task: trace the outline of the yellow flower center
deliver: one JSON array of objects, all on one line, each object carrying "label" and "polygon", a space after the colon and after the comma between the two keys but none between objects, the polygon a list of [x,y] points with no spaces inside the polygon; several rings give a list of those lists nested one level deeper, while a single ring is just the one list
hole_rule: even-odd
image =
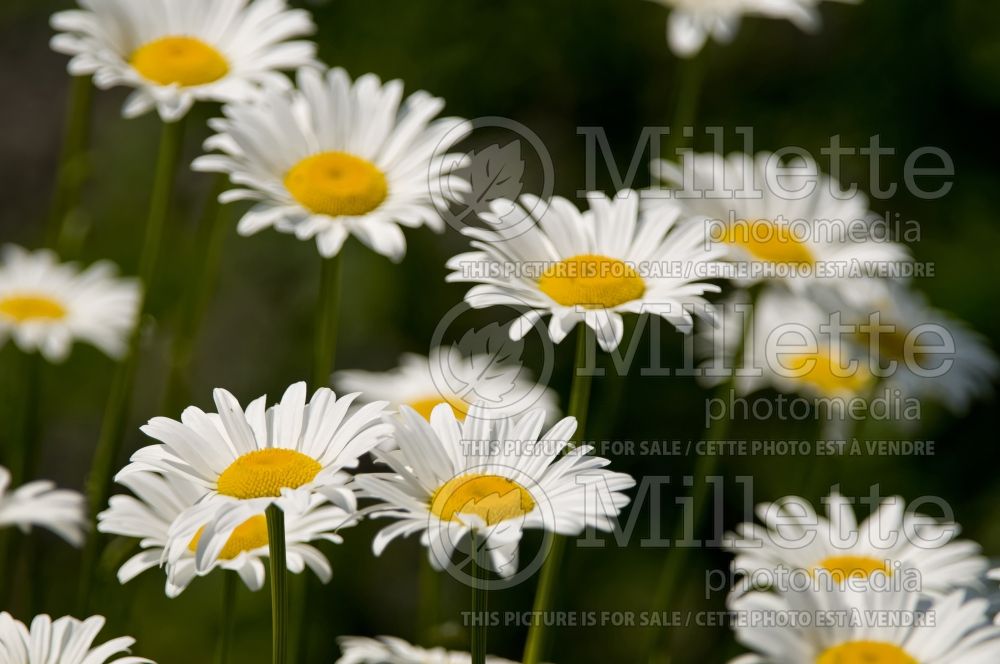
[{"label": "yellow flower center", "polygon": [[360,216],[368,213],[380,206],[388,194],[388,184],[384,174],[372,162],[344,152],[332,151],[315,154],[301,160],[289,170],[284,179],[285,188],[300,204],[314,213],[332,216]]},{"label": "yellow flower center", "polygon": [[[269,541],[266,521],[266,517],[262,515],[256,515],[245,521],[234,529],[219,555],[219,559],[230,560],[235,558],[241,553],[251,551],[268,545]],[[189,552],[195,553],[205,527],[201,527],[188,545]]]},{"label": "yellow flower center", "polygon": [[587,308],[610,308],[642,297],[646,289],[645,282],[633,268],[621,260],[595,254],[582,254],[565,259],[547,268],[538,281],[539,289],[562,306],[581,306]]},{"label": "yellow flower center", "polygon": [[816,261],[807,245],[795,236],[791,229],[784,225],[761,219],[752,222],[738,221],[728,226],[720,239],[725,243],[740,247],[756,258],[767,262],[779,264],[811,265]]},{"label": "yellow flower center", "polygon": [[130,61],[137,72],[146,79],[161,85],[197,86],[213,82],[225,76],[229,71],[229,64],[223,55],[217,50],[199,39],[185,36],[169,36],[152,41],[141,46],[133,52]]},{"label": "yellow flower center", "polygon": [[0,297],[0,315],[7,317],[18,323],[22,323],[30,321],[53,320],[60,320],[66,317],[68,312],[61,303],[45,295],[22,294]]},{"label": "yellow flower center", "polygon": [[828,648],[817,657],[814,664],[918,664],[918,661],[897,645],[889,643],[874,641],[851,641]]},{"label": "yellow flower center", "polygon": [[406,404],[412,408],[424,418],[429,420],[432,412],[435,407],[443,403],[447,403],[451,406],[456,418],[460,421],[464,421],[468,412],[469,404],[458,397],[450,395],[444,398],[436,396],[429,397],[412,400]]},{"label": "yellow flower center", "polygon": [[[898,362],[904,362],[911,360],[919,364],[926,358],[926,354],[913,351],[912,340],[909,353],[907,353],[906,344],[908,332],[900,330],[898,326],[892,331],[878,331],[875,349],[876,358],[881,364],[881,360],[894,360]],[[869,331],[859,331],[854,336],[864,349],[871,352],[873,334]]]},{"label": "yellow flower center", "polygon": [[891,576],[892,568],[888,561],[866,556],[843,555],[827,557],[818,563],[815,569],[820,569],[828,571],[833,579],[839,583],[843,583],[849,579],[865,579],[880,571]]},{"label": "yellow flower center", "polygon": [[821,349],[816,352],[796,355],[783,355],[780,361],[784,369],[785,376],[795,379],[813,387],[824,394],[833,396],[860,393],[869,386],[873,378],[866,368],[859,363],[852,370],[841,366],[827,349]]},{"label": "yellow flower center", "polygon": [[217,489],[220,494],[242,499],[269,497],[278,497],[282,488],[297,488],[312,481],[323,467],[316,460],[295,450],[274,448],[250,452],[239,457],[222,472],[218,480]]},{"label": "yellow flower center", "polygon": [[457,520],[455,514],[474,514],[480,517],[486,524],[491,526],[506,520],[522,516],[534,509],[535,503],[529,492],[517,482],[499,476],[473,473],[451,479],[436,490],[430,500],[430,511],[444,521]]}]

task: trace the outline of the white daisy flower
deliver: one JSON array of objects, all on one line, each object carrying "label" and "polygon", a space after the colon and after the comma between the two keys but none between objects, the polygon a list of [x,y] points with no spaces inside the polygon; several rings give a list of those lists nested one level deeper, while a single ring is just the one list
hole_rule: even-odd
[{"label": "white daisy flower", "polygon": [[238,231],[249,236],[271,226],[304,240],[315,237],[320,253],[327,258],[337,254],[350,233],[374,250],[396,261],[405,254],[405,238],[400,228],[426,225],[439,232],[444,225],[437,207],[445,205],[442,195],[468,191],[468,184],[452,173],[466,163],[462,157],[443,153],[468,133],[470,125],[459,118],[435,118],[445,102],[420,90],[402,101],[403,83],[397,79],[383,84],[375,74],[367,74],[353,82],[342,68],[322,73],[312,69],[298,70],[298,89],[290,92],[272,90],[251,104],[228,104],[223,110],[225,117],[209,122],[217,134],[206,141],[205,148],[223,153],[201,156],[192,164],[195,170],[227,173],[239,188],[223,193],[219,201],[253,200],[258,202],[239,220]]},{"label": "white daisy flower", "polygon": [[[821,0],[654,0],[672,9],[667,25],[667,39],[673,52],[680,57],[691,57],[699,52],[710,37],[721,43],[733,41],[743,16],[757,16],[788,20],[804,31],[812,32],[819,28],[820,19],[817,7]],[[850,3],[856,0],[842,0]]]},{"label": "white daisy flower", "polygon": [[[397,637],[381,636],[373,638],[345,636],[337,638],[342,654],[335,664],[471,664],[472,660],[469,653],[450,651],[440,648],[427,649],[412,645]],[[515,664],[514,662],[498,657],[487,655],[486,660],[487,664]]]},{"label": "white daisy flower", "polygon": [[701,280],[713,277],[713,265],[720,251],[703,249],[701,230],[693,225],[678,229],[679,208],[671,204],[658,205],[640,213],[638,191],[620,191],[612,200],[599,193],[587,194],[591,209],[582,213],[566,199],[555,197],[546,203],[533,196],[522,196],[519,204],[501,199],[491,202],[491,212],[481,215],[490,228],[464,228],[476,251],[460,254],[449,260],[448,282],[479,282],[465,296],[469,305],[478,308],[500,304],[529,310],[511,324],[510,337],[520,340],[543,315],[552,314],[548,332],[555,343],[561,342],[577,323],[582,322],[594,330],[601,347],[608,352],[618,347],[623,335],[622,313],[647,313],[660,316],[686,332],[692,325],[691,312],[707,316],[710,310],[702,294],[719,291],[719,287]]},{"label": "white daisy flower", "polygon": [[[964,414],[973,400],[990,394],[1000,369],[1000,363],[984,338],[960,321],[931,306],[922,294],[900,285],[895,285],[885,292],[876,291],[865,297],[855,297],[852,303],[841,304],[843,323],[856,329],[852,337],[859,353],[882,378],[883,384],[888,390],[898,390],[903,398],[927,399],[940,402],[956,414]],[[929,353],[918,352],[914,344],[932,349]]]},{"label": "white daisy flower", "polygon": [[47,250],[29,251],[13,245],[6,245],[0,255],[0,346],[9,338],[24,352],[39,351],[48,361],[59,362],[66,358],[75,339],[92,344],[111,357],[120,357],[125,351],[129,335],[135,324],[140,296],[140,285],[135,279],[117,278],[114,264],[102,260],[81,271],[74,263],[59,264],[56,255]]},{"label": "white daisy flower", "polygon": [[457,346],[443,346],[432,349],[429,357],[409,353],[401,355],[398,368],[384,372],[372,372],[356,370],[337,372],[333,378],[335,387],[341,391],[360,392],[363,399],[385,399],[393,410],[406,404],[428,420],[433,409],[441,403],[450,404],[458,420],[464,420],[472,403],[480,403],[488,408],[491,416],[507,416],[520,414],[530,409],[541,408],[551,415],[557,413],[557,398],[554,390],[531,381],[531,373],[513,358],[506,357],[502,348],[497,352],[465,356]]},{"label": "white daisy flower", "polygon": [[755,512],[762,523],[742,523],[737,526],[727,549],[736,555],[732,569],[743,578],[739,588],[742,592],[768,579],[778,578],[775,572],[827,572],[834,583],[842,584],[848,580],[867,579],[878,571],[929,594],[942,594],[958,588],[980,585],[988,566],[977,543],[957,539],[959,526],[906,509],[905,502],[898,496],[884,498],[870,516],[859,524],[851,500],[835,492],[824,499],[827,518],[819,517],[807,500],[796,496],[787,496],[775,502],[758,504]]},{"label": "white daisy flower", "polygon": [[381,461],[390,466],[393,472],[360,474],[354,478],[363,495],[381,501],[365,510],[375,517],[392,518],[396,522],[380,531],[373,541],[373,550],[378,556],[393,539],[421,531],[421,543],[428,547],[431,564],[438,570],[447,567],[455,550],[467,546],[470,533],[475,533],[478,547],[485,547],[487,566],[507,578],[518,568],[518,543],[524,529],[541,529],[564,535],[580,534],[586,527],[611,531],[615,517],[630,499],[622,492],[635,484],[631,476],[606,470],[609,460],[589,455],[591,446],[577,446],[561,456],[576,428],[576,418],[566,417],[542,434],[545,413],[538,409],[517,417],[489,418],[484,406],[473,405],[463,423],[458,421],[451,407],[443,403],[433,410],[429,421],[409,407],[402,406],[399,417],[392,418],[398,450],[372,452]]},{"label": "white daisy flower", "polygon": [[761,592],[748,593],[732,601],[737,641],[756,652],[731,660],[731,664],[927,664],[992,664],[1000,660],[1000,628],[989,622],[985,599],[964,600],[963,591],[956,591],[946,596],[929,599],[919,593],[897,590],[849,589],[796,590],[780,594]]},{"label": "white daisy flower", "polygon": [[255,400],[244,410],[234,396],[223,389],[215,390],[214,397],[218,413],[206,413],[192,406],[184,410],[180,421],[158,416],[141,428],[144,433],[162,443],[140,448],[116,478],[120,483],[136,472],[152,470],[167,476],[178,475],[205,490],[203,498],[176,518],[170,530],[167,557],[172,560],[180,559],[199,528],[205,527],[205,546],[198,545],[197,561],[202,572],[218,557],[232,532],[250,516],[264,511],[272,503],[294,500],[303,512],[309,507],[309,494],[319,492],[347,512],[354,512],[356,505],[354,493],[344,485],[351,479],[344,469],[355,468],[361,456],[383,441],[391,427],[379,423],[386,402],[374,402],[347,413],[358,394],[349,394],[338,399],[330,389],[320,388],[307,404],[305,382],[290,385],[279,403],[267,408],[265,396]]},{"label": "white daisy flower", "polygon": [[82,621],[70,616],[64,616],[53,621],[48,615],[37,615],[28,627],[4,611],[0,615],[0,661],[4,664],[107,664],[153,664],[151,660],[139,657],[129,656],[112,659],[116,655],[128,653],[135,640],[131,637],[118,637],[97,646],[92,644],[105,623],[105,618],[101,616],[92,616]]},{"label": "white daisy flower", "polygon": [[78,0],[81,9],[59,12],[51,17],[52,27],[59,32],[51,41],[52,49],[72,56],[68,68],[70,75],[92,75],[95,85],[103,89],[123,85],[134,89],[123,106],[124,117],[135,117],[156,108],[163,121],[175,121],[183,117],[196,101],[239,102],[253,98],[261,87],[288,87],[288,79],[278,71],[316,64],[314,43],[294,39],[313,33],[315,24],[305,10],[290,9],[284,0]]},{"label": "white daisy flower", "polygon": [[732,266],[728,273],[740,286],[763,281],[780,282],[799,292],[817,284],[852,289],[864,281],[866,289],[879,282],[874,277],[898,274],[897,264],[910,261],[906,248],[886,238],[878,216],[869,210],[867,198],[859,192],[847,192],[831,177],[820,172],[817,164],[810,159],[781,160],[774,154],[761,152],[755,156],[737,152],[725,157],[713,153],[687,154],[680,165],[662,160],[652,163],[653,176],[672,188],[672,198],[683,205],[693,224],[699,228],[704,245],[723,247]]},{"label": "white daisy flower", "polygon": [[32,481],[8,492],[11,476],[7,468],[0,466],[0,527],[16,526],[24,532],[30,532],[32,527],[37,526],[50,530],[75,546],[79,546],[83,543],[87,522],[85,511],[85,498],[78,492],[65,489],[57,489],[51,481]]},{"label": "white daisy flower", "polygon": [[[199,501],[206,493],[205,489],[175,475],[165,477],[153,472],[140,471],[122,478],[122,482],[136,496],[118,495],[111,497],[109,508],[98,515],[98,528],[100,532],[141,539],[142,551],[125,562],[118,572],[118,581],[123,584],[150,568],[161,565],[165,557],[169,530],[183,512]],[[262,561],[268,554],[268,536],[264,512],[258,512],[241,521],[223,541],[217,557],[199,570],[196,564],[196,552],[206,548],[211,536],[203,527],[198,529],[178,558],[168,564],[165,592],[168,597],[177,597],[196,576],[203,576],[217,567],[238,573],[250,590],[257,591],[264,585],[265,567]],[[294,500],[281,502],[285,517],[287,566],[292,573],[301,573],[307,565],[325,584],[331,579],[331,569],[325,555],[308,543],[322,540],[341,543],[337,530],[357,524],[357,519],[340,508],[330,504],[319,494],[309,496],[304,510],[298,510]]]},{"label": "white daisy flower", "polygon": [[699,354],[708,357],[701,366],[700,380],[708,386],[733,378],[736,392],[743,396],[768,387],[784,392],[823,398],[848,399],[869,394],[876,383],[866,361],[856,357],[851,339],[836,338],[826,330],[831,321],[829,313],[812,298],[799,295],[784,289],[764,288],[750,307],[750,296],[744,291],[737,291],[718,307],[717,327],[701,326],[696,340]]}]

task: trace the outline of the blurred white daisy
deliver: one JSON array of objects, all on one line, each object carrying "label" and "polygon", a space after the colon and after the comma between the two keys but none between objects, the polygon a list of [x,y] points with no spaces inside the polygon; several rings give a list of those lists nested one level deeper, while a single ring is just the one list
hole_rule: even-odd
[{"label": "blurred white daisy", "polygon": [[187,547],[198,528],[205,527],[206,547],[198,546],[199,567],[215,561],[232,531],[253,514],[260,513],[280,498],[295,501],[304,512],[311,493],[320,493],[348,512],[353,512],[356,506],[354,493],[344,485],[351,479],[344,469],[356,467],[361,456],[380,443],[390,433],[389,425],[379,423],[386,402],[369,403],[349,414],[348,410],[358,394],[337,397],[329,388],[318,389],[307,404],[306,384],[302,382],[289,386],[279,403],[267,408],[265,396],[255,400],[244,410],[234,396],[223,389],[215,390],[214,397],[218,413],[206,413],[192,406],[185,409],[179,422],[165,417],[154,417],[141,431],[160,442],[134,452],[131,463],[116,476],[120,483],[138,471],[154,470],[166,476],[178,475],[205,490],[205,496],[176,519],[169,532],[168,557],[176,560]]},{"label": "blurred white daisy", "polygon": [[53,621],[48,615],[35,616],[29,627],[3,611],[0,615],[0,661],[4,664],[141,664],[145,663],[152,664],[152,660],[131,656],[111,658],[120,654],[127,654],[136,640],[131,637],[119,637],[95,646],[94,640],[105,624],[105,618],[101,616],[92,616],[82,621],[70,616],[64,616]]},{"label": "blurred white daisy", "polygon": [[471,307],[480,308],[499,304],[528,310],[511,324],[510,337],[520,340],[543,315],[551,314],[549,333],[555,343],[562,341],[575,325],[582,322],[594,330],[601,348],[608,351],[616,349],[623,337],[623,313],[659,315],[686,332],[692,325],[691,312],[708,317],[710,309],[702,294],[720,291],[718,286],[702,281],[713,276],[713,264],[721,252],[714,249],[703,251],[701,229],[691,225],[678,229],[679,207],[667,202],[640,213],[638,191],[620,191],[612,200],[599,193],[588,194],[590,209],[583,213],[563,197],[544,202],[533,196],[522,196],[519,204],[501,199],[491,202],[491,211],[482,215],[489,228],[464,228],[476,251],[456,255],[448,261],[448,282],[479,282],[464,297]]},{"label": "blurred white daisy", "polygon": [[442,403],[450,404],[458,420],[464,420],[472,403],[482,403],[494,417],[520,414],[530,409],[541,408],[554,417],[557,413],[557,397],[553,390],[531,380],[531,373],[501,347],[494,352],[465,356],[457,346],[443,346],[431,349],[429,357],[409,353],[401,355],[398,368],[384,372],[372,372],[356,370],[337,372],[333,378],[335,387],[341,391],[360,392],[363,399],[383,399],[394,409],[406,404],[428,420],[434,407]]},{"label": "blurred white daisy", "polygon": [[[123,584],[145,571],[163,563],[170,528],[186,509],[190,508],[205,495],[206,490],[177,476],[164,477],[156,473],[141,471],[124,477],[121,481],[136,496],[118,495],[111,497],[109,508],[98,515],[98,531],[140,539],[142,551],[125,562],[118,572],[118,581]],[[212,536],[204,527],[197,529],[177,559],[168,562],[165,592],[168,597],[178,596],[196,576],[203,576],[216,568],[237,572],[250,590],[257,591],[263,586],[265,575],[264,559],[268,554],[268,537],[264,512],[257,512],[244,519],[238,513],[229,518],[242,519],[223,541],[216,556],[197,565],[196,554],[209,552]],[[307,565],[325,584],[331,577],[331,569],[325,555],[308,543],[322,540],[340,544],[342,540],[336,531],[356,524],[357,519],[340,508],[330,504],[321,495],[313,494],[306,501],[304,510],[298,509],[294,501],[281,501],[285,519],[287,565],[290,572],[301,573]]]},{"label": "blurred white daisy", "polygon": [[835,491],[824,500],[827,518],[819,517],[807,500],[796,496],[788,496],[772,503],[761,503],[755,512],[762,523],[740,523],[727,550],[735,554],[733,569],[743,579],[738,588],[740,592],[777,578],[776,570],[809,572],[810,576],[824,570],[835,585],[857,579],[866,579],[877,572],[896,577],[928,594],[942,594],[955,589],[980,585],[989,564],[974,541],[956,540],[960,527],[907,509],[902,498],[898,496],[884,498],[867,519],[859,524],[851,501]]},{"label": "blurred white daisy", "polygon": [[59,264],[55,254],[47,250],[28,251],[13,245],[5,245],[0,256],[0,346],[9,338],[24,352],[39,351],[48,361],[59,362],[67,357],[75,339],[91,343],[109,356],[118,357],[124,353],[129,335],[135,324],[141,287],[135,279],[117,278],[115,265],[106,261],[98,262],[81,271],[74,263]]},{"label": "blurred white daisy", "polygon": [[730,664],[962,664],[992,664],[1000,660],[1000,628],[989,622],[985,599],[964,600],[963,590],[929,600],[920,593],[896,590],[845,589],[795,590],[783,593],[752,592],[731,601],[737,641],[756,652],[733,659]]},{"label": "blurred white daisy", "polygon": [[837,339],[824,331],[830,320],[829,313],[812,298],[801,296],[783,289],[765,288],[750,307],[750,296],[744,291],[737,291],[718,307],[717,326],[702,326],[697,337],[697,347],[700,355],[707,357],[701,366],[701,380],[708,386],[728,379],[735,370],[734,382],[737,393],[744,396],[769,386],[783,392],[825,398],[848,399],[869,394],[875,382],[866,362],[856,358],[851,340]]},{"label": "blurred white daisy", "polygon": [[[673,52],[678,56],[689,57],[699,52],[710,37],[721,43],[728,43],[734,38],[743,16],[758,16],[788,20],[804,31],[813,32],[819,27],[820,19],[817,7],[821,0],[654,0],[672,9],[667,26],[667,38]],[[852,3],[857,0],[841,0]]]},{"label": "blurred white daisy", "polygon": [[[440,648],[427,649],[412,645],[397,637],[381,636],[374,638],[344,636],[337,639],[342,654],[335,664],[471,664],[472,660],[469,653],[450,651]],[[516,664],[513,662],[496,656],[486,656],[486,664]]]},{"label": "blurred white daisy", "polygon": [[376,252],[400,261],[407,245],[400,226],[415,227],[426,225],[439,232],[444,226],[438,207],[447,203],[442,196],[468,191],[468,184],[453,174],[466,160],[444,152],[469,132],[468,122],[457,118],[436,118],[445,102],[420,90],[402,101],[403,83],[397,79],[383,84],[375,74],[367,74],[352,82],[345,70],[337,68],[324,73],[309,68],[298,70],[298,89],[289,92],[272,90],[251,104],[229,104],[223,110],[225,117],[209,122],[217,134],[206,141],[205,148],[223,153],[201,156],[192,164],[195,170],[227,173],[237,188],[221,194],[220,201],[252,200],[258,202],[239,220],[238,231],[248,236],[271,226],[303,240],[315,238],[320,253],[327,258],[337,254],[350,233]]},{"label": "blurred white daisy", "polygon": [[51,41],[52,49],[72,56],[67,69],[71,75],[93,75],[94,84],[103,89],[123,85],[133,89],[122,110],[125,117],[135,117],[156,108],[163,121],[174,121],[184,116],[196,101],[232,102],[251,99],[263,87],[289,87],[288,79],[278,71],[315,64],[315,43],[295,39],[313,33],[315,24],[305,10],[289,9],[285,0],[145,0],[141,2],[114,0],[79,0],[80,9],[58,12],[51,17],[52,27],[59,32]]},{"label": "blurred white daisy", "polygon": [[83,543],[87,522],[85,511],[85,498],[78,492],[65,489],[57,489],[52,482],[43,480],[29,482],[13,490],[8,492],[11,476],[7,468],[0,466],[0,527],[16,526],[24,532],[30,532],[32,527],[37,526],[50,530],[75,546],[79,546]]},{"label": "blurred white daisy", "polygon": [[457,419],[451,407],[444,403],[433,410],[429,421],[405,405],[393,422],[398,450],[373,452],[377,459],[390,466],[393,472],[359,474],[354,478],[363,495],[380,501],[365,510],[375,516],[397,521],[379,531],[372,544],[376,556],[395,538],[421,532],[421,543],[427,547],[432,565],[439,570],[449,565],[455,550],[468,550],[469,534],[475,533],[478,548],[486,549],[485,565],[507,578],[518,568],[518,544],[524,529],[542,529],[563,535],[578,534],[588,527],[610,532],[617,515],[630,499],[622,492],[635,484],[629,475],[606,470],[609,460],[589,455],[591,446],[579,446],[560,456],[577,427],[575,418],[565,417],[543,434],[544,412],[538,409],[517,417],[491,418],[482,405],[473,405],[463,423]]},{"label": "blurred white daisy", "polygon": [[943,403],[951,411],[960,415],[966,412],[972,401],[990,394],[1000,369],[1000,364],[984,338],[964,323],[931,306],[922,294],[898,284],[884,292],[876,291],[841,305],[843,323],[854,328],[852,338],[858,348],[859,356],[867,360],[873,371],[882,377],[883,385],[890,390],[899,390],[903,398],[927,399]]},{"label": "blurred white daisy", "polygon": [[798,158],[783,161],[775,154],[761,152],[755,156],[737,152],[725,157],[713,153],[687,154],[681,164],[661,160],[652,164],[653,176],[673,189],[671,200],[653,201],[653,205],[679,201],[699,231],[705,247],[722,247],[731,266],[727,274],[742,286],[761,281],[780,282],[799,292],[815,284],[854,289],[862,281],[867,289],[880,282],[875,277],[897,275],[899,264],[910,261],[906,248],[884,236],[888,230],[869,209],[867,198],[859,191],[846,191],[831,177],[822,173],[812,159]]}]

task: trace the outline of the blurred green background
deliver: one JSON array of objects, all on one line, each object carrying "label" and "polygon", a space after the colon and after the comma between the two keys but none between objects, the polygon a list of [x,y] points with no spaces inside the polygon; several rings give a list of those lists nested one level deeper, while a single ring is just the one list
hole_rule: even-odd
[{"label": "blurred green background", "polygon": [[[904,193],[874,205],[876,211],[919,221],[922,236],[912,253],[936,265],[936,277],[915,283],[939,306],[968,321],[996,344],[1000,331],[994,284],[1000,281],[1000,231],[993,205],[1000,169],[990,142],[1000,104],[1000,10],[977,0],[879,0],[856,5],[824,4],[822,33],[808,36],[784,21],[747,20],[733,45],[709,49],[697,124],[725,126],[734,150],[733,126],[753,126],[758,150],[798,144],[816,153],[837,133],[846,145],[864,145],[874,133],[904,156],[921,145],[941,146],[954,158],[957,174],[951,194],[937,201],[921,201]],[[305,4],[316,16],[321,59],[357,75],[369,71],[445,97],[448,115],[509,117],[528,126],[542,138],[555,163],[555,192],[569,197],[584,186],[585,143],[577,126],[603,126],[624,173],[643,127],[670,122],[678,64],[665,43],[666,9],[645,0],[532,1],[338,0]],[[191,400],[208,407],[211,387],[225,386],[244,401],[265,392],[273,395],[308,374],[319,264],[314,245],[270,232],[239,239],[232,230],[226,242],[222,274],[197,347]],[[40,245],[63,127],[68,86],[64,57],[48,50],[48,16],[70,2],[6,0],[0,7],[0,131],[3,204],[0,208],[0,239],[32,247]],[[352,242],[347,247],[337,367],[388,370],[402,351],[424,352],[441,316],[462,298],[465,286],[444,284],[444,261],[467,245],[452,228],[440,236],[424,229],[407,232],[408,254],[398,266]],[[963,419],[932,412],[915,437],[936,440],[936,456],[859,458],[821,471],[856,496],[878,482],[883,494],[939,495],[951,503],[965,534],[1000,554],[1000,525],[993,517],[1000,493],[995,467],[994,399],[977,403]],[[369,553],[375,523],[345,532],[346,545],[326,548],[336,572],[331,585],[309,584],[304,662],[332,662],[337,634],[391,634],[418,641],[417,562],[425,553],[414,540],[394,543],[380,559]],[[136,269],[158,134],[155,115],[127,122],[118,115],[126,90],[97,93],[91,154],[93,175],[87,183],[76,259],[112,259],[128,274]],[[123,588],[108,582],[93,600],[113,623],[103,634],[137,636],[135,652],[163,663],[211,661],[222,584],[218,575],[196,581],[178,600],[164,598],[162,575],[152,570]],[[44,370],[42,476],[82,489],[112,371],[111,363],[90,347],[77,346],[67,363]],[[137,425],[160,411],[170,331],[188,281],[197,221],[212,177],[183,171],[171,213],[161,274],[152,297],[156,324],[139,372],[127,449],[144,444]],[[597,380],[593,396],[594,437],[637,440],[698,438],[706,394],[690,377],[631,377],[625,383]],[[645,611],[665,551],[637,546],[648,529],[647,504],[629,548],[576,549],[567,557],[557,608]],[[733,475],[753,475],[756,502],[798,492],[819,497],[803,480],[815,458],[727,458],[726,526],[739,522],[744,505]],[[646,635],[636,629],[560,629],[553,636],[557,662],[634,660]],[[71,610],[79,557],[57,540],[40,532],[35,550],[47,572],[47,593],[34,601],[37,610],[60,614]],[[239,641],[233,661],[264,661],[270,640],[268,595],[240,590]],[[672,662],[723,661],[738,650],[725,628],[689,628],[671,631]],[[663,497],[663,518],[673,526],[672,496],[695,460],[657,456],[617,458],[614,468],[637,475],[668,474],[677,479]],[[704,570],[728,565],[725,554],[707,549],[691,557],[685,594],[672,609],[722,608],[723,597],[702,598]],[[442,574],[442,642],[466,650],[459,612],[468,609],[467,590]],[[733,437],[811,438],[811,425],[735,425]],[[491,630],[490,652],[519,659],[525,630]],[[189,118],[185,161],[195,158],[214,107],[201,107]],[[490,596],[491,609],[528,610],[534,583]],[[553,385],[565,398],[573,344],[558,347]],[[681,362],[681,336],[670,333],[661,339],[665,365]],[[478,325],[507,320],[509,311],[481,311],[462,319]],[[866,161],[846,158],[845,175],[866,185]],[[2,371],[12,378],[17,354],[9,345],[0,352]],[[884,180],[901,181],[902,161],[887,159]],[[527,537],[521,557],[528,560],[539,538]],[[542,346],[529,342],[529,362],[538,362]],[[24,619],[29,594],[23,592],[15,611]],[[711,149],[708,137],[699,135],[695,147]],[[18,403],[15,382],[4,403]],[[646,184],[645,158],[637,184]]]}]

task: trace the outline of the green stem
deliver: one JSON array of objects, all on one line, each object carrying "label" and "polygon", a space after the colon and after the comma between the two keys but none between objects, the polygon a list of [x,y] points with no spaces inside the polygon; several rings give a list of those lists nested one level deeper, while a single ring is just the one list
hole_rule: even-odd
[{"label": "green stem", "polygon": [[267,508],[266,515],[269,544],[269,563],[271,582],[272,626],[272,664],[287,664],[287,618],[288,614],[287,573],[284,518],[282,510],[276,505],[272,504]]},{"label": "green stem", "polygon": [[[529,628],[523,658],[523,664],[538,664],[544,656],[547,636],[544,614],[549,610],[552,604],[557,580],[566,546],[565,538],[555,534],[551,540],[549,552],[541,571],[533,605],[533,614],[536,618]],[[577,343],[573,376],[570,393],[568,414],[576,418],[578,425],[575,436],[575,442],[582,441],[586,426],[592,376],[586,369],[589,340],[593,335],[586,326],[581,324],[577,333]]]},{"label": "green stem", "polygon": [[[163,124],[146,229],[139,267],[139,276],[143,289],[139,310],[140,314],[132,331],[126,356],[117,366],[113,377],[87,487],[91,523],[106,503],[110,492],[112,473],[121,451],[141,344],[141,322],[147,308],[159,257],[162,233],[167,215],[182,145],[183,121]],[[99,554],[99,538],[92,532],[84,548],[80,590],[78,600],[80,610],[85,611]]]},{"label": "green stem", "polygon": [[672,160],[676,157],[676,151],[688,143],[688,138],[683,135],[684,127],[692,127],[697,113],[701,84],[703,75],[706,46],[699,54],[693,57],[679,60],[677,67],[677,76],[676,97],[674,103],[674,112],[669,134],[664,143],[664,151],[661,156],[665,159]]},{"label": "green stem", "polygon": [[88,166],[86,151],[89,135],[93,103],[93,86],[89,76],[79,76],[72,79],[69,95],[64,139],[59,161],[45,238],[46,246],[63,248],[61,246],[66,223],[78,209],[81,190],[87,175]]},{"label": "green stem", "polygon": [[322,260],[320,288],[316,315],[313,378],[313,389],[328,385],[333,366],[337,335],[337,312],[340,298],[341,254]]},{"label": "green stem", "polygon": [[21,358],[21,382],[23,398],[21,402],[19,444],[10,470],[12,477],[12,486],[17,486],[32,478],[37,466],[37,460],[41,445],[39,407],[40,400],[42,359],[39,353],[22,353]]},{"label": "green stem", "polygon": [[215,291],[225,240],[229,230],[227,213],[218,202],[218,197],[228,185],[228,176],[221,174],[216,177],[204,207],[195,243],[195,255],[192,270],[195,276],[195,286],[185,299],[177,331],[173,338],[169,376],[165,400],[165,412],[176,413],[190,400],[190,370],[199,331]]},{"label": "green stem", "polygon": [[418,573],[419,591],[419,613],[418,617],[419,629],[422,644],[429,647],[439,645],[439,627],[438,612],[440,596],[439,576],[430,563],[428,556],[424,555],[419,557],[419,569]]},{"label": "green stem", "polygon": [[221,617],[221,624],[217,656],[217,664],[228,664],[235,629],[236,617],[236,597],[238,576],[235,572],[224,571],[222,575],[224,584],[223,591],[223,601]]},{"label": "green stem", "polygon": [[483,558],[485,554],[485,546],[478,545],[475,535],[472,535],[470,545],[472,549],[472,615],[471,646],[472,664],[486,664],[487,623],[488,600],[487,595],[487,576]]}]

